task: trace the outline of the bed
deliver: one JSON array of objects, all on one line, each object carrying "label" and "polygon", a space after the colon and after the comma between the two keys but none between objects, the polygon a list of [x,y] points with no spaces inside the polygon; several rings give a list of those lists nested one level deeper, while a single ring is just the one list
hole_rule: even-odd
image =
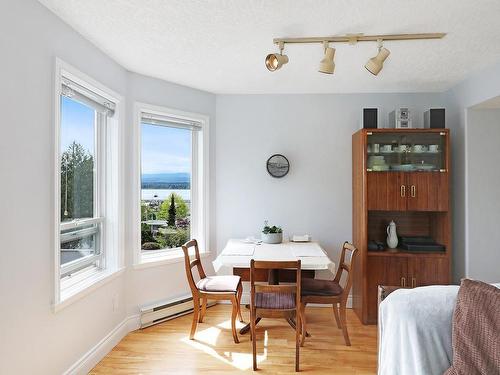
[{"label": "bed", "polygon": [[[393,292],[379,304],[379,338],[378,375],[442,375],[444,371],[450,367],[452,359],[452,319],[459,286],[429,286],[411,289],[400,289]],[[499,288],[500,284],[493,284]]]}]

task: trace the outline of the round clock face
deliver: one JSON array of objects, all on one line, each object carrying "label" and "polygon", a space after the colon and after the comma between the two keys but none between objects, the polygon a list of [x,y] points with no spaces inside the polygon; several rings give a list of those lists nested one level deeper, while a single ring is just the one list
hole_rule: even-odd
[{"label": "round clock face", "polygon": [[284,156],[280,154],[275,154],[270,157],[267,161],[267,170],[270,175],[274,177],[279,178],[284,177],[289,171],[289,167],[290,167],[288,159]]}]

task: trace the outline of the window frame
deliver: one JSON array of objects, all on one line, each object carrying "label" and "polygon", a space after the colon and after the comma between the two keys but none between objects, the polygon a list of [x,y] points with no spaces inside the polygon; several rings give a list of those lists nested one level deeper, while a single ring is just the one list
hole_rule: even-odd
[{"label": "window frame", "polygon": [[[96,284],[119,272],[123,267],[122,235],[123,231],[123,221],[121,213],[123,205],[123,170],[122,155],[123,100],[122,96],[114,92],[59,58],[55,58],[54,89],[54,167],[53,171],[54,185],[54,206],[53,257],[54,291],[52,302],[54,313],[80,297],[86,289],[90,290]],[[108,116],[96,112],[95,128],[94,199],[94,213],[92,218],[84,218],[62,223],[60,218],[61,190],[60,172],[61,168],[60,154],[61,118],[61,91],[62,83],[65,78],[70,80],[83,87],[92,91],[115,104],[115,113],[112,120]],[[61,265],[60,261],[61,245],[61,230],[83,226],[93,224],[100,226],[98,237],[100,244],[99,253]],[[97,261],[97,266],[92,269],[89,264]],[[63,276],[69,272],[72,272],[72,276]],[[73,274],[79,274],[73,278]]]},{"label": "window frame", "polygon": [[[103,224],[105,220],[103,216],[97,217],[71,220],[71,222],[60,223],[60,231],[70,229],[91,225],[96,225],[97,229],[95,233],[97,238],[98,253],[88,256],[80,258],[62,265],[60,265],[60,274],[62,278],[74,272],[76,272],[84,268],[89,267],[95,263],[98,264],[97,268],[104,269],[105,267],[105,256],[106,248],[104,245],[104,235]],[[85,228],[80,230],[83,234],[87,236],[93,232],[92,228]],[[60,243],[65,234],[59,233],[59,239]],[[79,232],[72,232],[73,236]]]},{"label": "window frame", "polygon": [[[81,227],[92,224],[96,225],[97,229],[96,244],[97,254],[80,258],[60,266],[60,277],[63,278],[68,275],[96,264],[96,268],[101,269],[105,269],[106,250],[104,225],[105,219],[103,209],[106,201],[105,190],[102,184],[105,180],[106,162],[105,151],[107,119],[105,114],[95,111],[94,128],[94,141],[93,200],[93,216],[90,218],[80,218],[65,222],[60,222],[60,231],[70,229]],[[68,73],[64,72],[60,76],[68,77]],[[59,131],[62,125],[60,120],[58,127]],[[60,233],[59,240],[65,235]],[[88,231],[86,228],[81,231]],[[61,111],[62,107],[58,110]]]},{"label": "window frame", "polygon": [[190,232],[191,238],[196,238],[200,246],[200,252],[205,255],[210,253],[208,249],[209,244],[208,240],[210,231],[209,212],[209,116],[140,102],[134,102],[134,138],[135,142],[133,156],[135,161],[133,171],[134,179],[133,192],[133,237],[132,241],[134,248],[133,264],[135,268],[142,268],[146,266],[166,264],[183,260],[183,254],[180,248],[156,250],[151,252],[150,256],[143,254],[141,250],[141,195],[142,191],[141,182],[142,156],[142,112],[175,118],[185,121],[198,122],[201,126],[201,130],[193,131],[191,153],[192,160],[191,177],[191,225]]}]

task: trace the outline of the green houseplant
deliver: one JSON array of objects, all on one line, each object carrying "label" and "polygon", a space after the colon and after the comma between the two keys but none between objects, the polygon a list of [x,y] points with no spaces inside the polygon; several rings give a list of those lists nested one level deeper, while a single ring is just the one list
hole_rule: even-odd
[{"label": "green houseplant", "polygon": [[272,225],[274,226],[269,226],[267,221],[264,222],[264,227],[261,234],[261,238],[264,243],[273,244],[278,244],[282,242],[282,229],[283,228]]}]

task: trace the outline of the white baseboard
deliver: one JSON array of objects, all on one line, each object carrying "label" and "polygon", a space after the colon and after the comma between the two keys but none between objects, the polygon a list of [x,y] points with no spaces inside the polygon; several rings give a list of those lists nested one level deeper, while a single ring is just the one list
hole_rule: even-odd
[{"label": "white baseboard", "polygon": [[140,325],[140,318],[138,314],[126,318],[120,323],[98,343],[86,353],[66,371],[62,375],[82,375],[86,374],[103,358],[111,351],[113,347],[117,345],[121,339],[130,332],[139,329]]}]

